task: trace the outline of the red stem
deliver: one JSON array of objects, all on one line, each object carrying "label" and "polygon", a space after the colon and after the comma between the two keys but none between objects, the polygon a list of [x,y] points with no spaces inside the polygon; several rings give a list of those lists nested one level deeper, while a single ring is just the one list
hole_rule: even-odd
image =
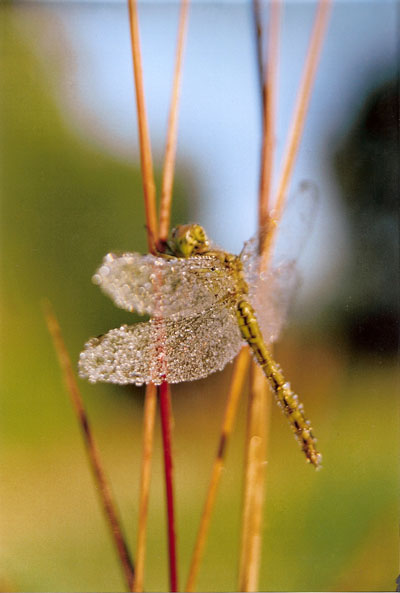
[{"label": "red stem", "polygon": [[163,447],[166,494],[168,534],[169,568],[170,578],[170,592],[178,592],[177,558],[176,547],[175,515],[174,510],[173,481],[173,467],[172,458],[171,435],[172,413],[169,383],[163,382],[159,388],[159,399]]}]

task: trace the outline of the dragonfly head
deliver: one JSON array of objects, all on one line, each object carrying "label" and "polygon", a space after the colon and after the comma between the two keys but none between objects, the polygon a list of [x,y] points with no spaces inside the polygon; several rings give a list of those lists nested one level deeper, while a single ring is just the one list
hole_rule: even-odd
[{"label": "dragonfly head", "polygon": [[186,225],[180,225],[174,228],[171,233],[171,238],[168,245],[172,253],[177,257],[187,258],[194,255],[206,253],[209,249],[209,241],[203,227],[197,224],[188,224]]}]

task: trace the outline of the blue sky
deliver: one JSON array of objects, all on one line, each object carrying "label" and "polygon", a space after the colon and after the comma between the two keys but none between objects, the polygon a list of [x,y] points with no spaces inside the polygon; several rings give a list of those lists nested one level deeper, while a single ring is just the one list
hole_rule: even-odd
[{"label": "blue sky", "polygon": [[[258,173],[260,138],[260,109],[251,2],[198,1],[191,4],[182,86],[177,167],[189,165],[194,169],[201,196],[192,206],[192,219],[204,225],[215,241],[231,251],[239,252],[243,243],[256,230]],[[373,78],[384,80],[396,59],[398,26],[398,4],[393,1],[341,1],[334,3],[300,151],[292,183],[292,189],[303,179],[311,179],[319,186],[320,206],[314,231],[305,254],[306,285],[322,298],[327,295],[351,243],[346,233],[346,221],[329,163],[330,149],[363,100]],[[124,2],[65,2],[49,2],[42,6],[66,37],[69,47],[64,78],[55,89],[68,125],[88,141],[130,162],[138,156],[136,120],[127,8]],[[140,2],[139,11],[146,98],[155,160],[160,164],[163,152],[173,68],[179,7],[177,2]],[[285,2],[281,35],[277,124],[277,176],[306,52],[316,6],[315,2]],[[51,48],[43,39],[41,47],[43,58]]]}]

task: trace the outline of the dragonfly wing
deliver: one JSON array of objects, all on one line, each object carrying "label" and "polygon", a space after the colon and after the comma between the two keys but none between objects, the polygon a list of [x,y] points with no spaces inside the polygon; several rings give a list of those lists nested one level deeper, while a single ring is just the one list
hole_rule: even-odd
[{"label": "dragonfly wing", "polygon": [[218,305],[211,308],[203,314],[181,319],[153,319],[145,323],[140,323],[111,330],[99,338],[92,338],[85,346],[85,350],[81,353],[79,363],[79,373],[82,378],[87,378],[91,382],[105,382],[140,385],[151,382],[159,384],[164,380],[175,383],[203,378],[216,371],[223,369],[226,364],[234,358],[243,343],[238,326],[234,309],[230,307],[223,307]]},{"label": "dragonfly wing", "polygon": [[245,244],[242,254],[242,260],[245,273],[245,277],[249,287],[249,300],[255,310],[257,319],[264,339],[266,343],[275,342],[278,338],[286,319],[288,310],[293,300],[296,289],[300,283],[300,276],[296,267],[296,262],[292,260],[275,267],[271,266],[264,272],[260,272],[260,258],[258,254],[258,239],[254,238]]},{"label": "dragonfly wing", "polygon": [[277,238],[271,258],[271,263],[267,271],[260,273],[260,259],[258,253],[258,237],[253,238],[245,243],[241,258],[243,263],[246,280],[249,286],[249,298],[256,312],[262,333],[267,343],[276,341],[286,320],[288,310],[294,299],[295,294],[301,282],[300,274],[297,268],[297,263],[303,251],[313,227],[318,201],[318,192],[316,186],[310,182],[302,182],[294,195],[289,200],[279,227]]},{"label": "dragonfly wing", "polygon": [[150,255],[143,255],[136,253],[128,253],[116,254],[110,253],[105,258],[93,278],[94,283],[98,284],[117,306],[127,310],[158,317],[191,317],[213,306],[217,300],[223,300],[226,295],[233,290],[234,280],[227,271],[220,259],[212,255],[205,255],[186,259],[176,258],[167,259]]},{"label": "dragonfly wing", "polygon": [[314,226],[316,215],[318,210],[319,194],[317,186],[312,181],[302,181],[293,194],[289,198],[280,222],[272,256],[272,262],[274,266],[279,266],[288,262],[292,261],[296,262],[301,256]]},{"label": "dragonfly wing", "polygon": [[278,339],[287,318],[288,311],[293,302],[297,288],[300,286],[300,276],[293,261],[267,272],[259,275],[258,283],[250,290],[249,299],[255,310],[258,322],[265,341],[271,343],[275,342]]}]

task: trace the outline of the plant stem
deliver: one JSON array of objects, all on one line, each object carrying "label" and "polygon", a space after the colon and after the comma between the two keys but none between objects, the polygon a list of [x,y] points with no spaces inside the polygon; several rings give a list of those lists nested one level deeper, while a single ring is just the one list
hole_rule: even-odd
[{"label": "plant stem", "polygon": [[133,61],[138,123],[139,140],[141,161],[142,178],[146,216],[146,220],[148,241],[148,248],[150,252],[154,252],[156,243],[158,238],[156,212],[156,194],[151,150],[151,146],[147,120],[144,92],[143,77],[141,58],[137,4],[137,0],[128,0],[132,55]]},{"label": "plant stem", "polygon": [[[258,587],[262,538],[261,531],[264,501],[265,477],[265,461],[267,454],[267,438],[269,430],[271,399],[265,379],[260,368],[253,361],[250,386],[247,424],[242,523],[239,572],[239,590],[244,591],[256,591]],[[268,52],[265,69],[263,68],[262,53],[262,26],[260,20],[260,7],[255,0],[253,4],[256,25],[258,50],[257,54],[260,76],[263,106],[262,131],[262,152],[259,191],[259,251],[262,255],[266,240],[270,232],[271,217],[270,190],[272,184],[273,164],[275,144],[275,110],[277,86],[277,69],[279,42],[280,16],[280,3],[275,1],[270,4],[268,35]]]},{"label": "plant stem", "polygon": [[[143,190],[145,207],[148,248],[150,252],[154,253],[158,237],[156,211],[156,195],[150,138],[147,121],[142,69],[137,4],[136,0],[128,0],[129,17],[136,100]],[[142,591],[143,585],[146,544],[146,536],[148,513],[148,507],[154,434],[154,425],[156,405],[156,387],[150,383],[146,389],[143,423],[143,437],[142,460],[139,500],[139,513],[137,543],[137,572],[135,584],[135,591]]]},{"label": "plant stem", "polygon": [[[271,218],[270,189],[272,178],[273,148],[274,138],[273,125],[276,81],[278,38],[279,8],[277,3],[272,2],[270,16],[268,61],[262,90],[263,106],[263,144],[260,180],[259,213],[259,225],[260,249],[262,261],[261,270],[267,269],[277,228],[282,214],[289,183],[298,151],[312,87],[321,47],[330,5],[330,0],[320,0],[318,7],[302,80],[299,89],[297,101],[274,206],[275,212]],[[261,553],[261,530],[264,493],[264,460],[266,456],[266,442],[269,423],[270,402],[267,406],[267,398],[266,385],[260,369],[253,364],[253,369],[250,393],[246,461],[239,585],[241,591],[257,591]],[[262,73],[262,30],[260,20],[260,8],[258,2],[254,0],[254,8],[258,46],[258,56],[259,68]]]},{"label": "plant stem", "polygon": [[166,381],[159,386],[159,397],[162,434],[164,459],[165,483],[166,490],[167,512],[168,544],[169,567],[170,583],[170,592],[178,592],[177,556],[176,543],[175,514],[174,505],[173,480],[172,441],[172,410],[169,385]]},{"label": "plant stem", "polygon": [[172,195],[174,176],[177,141],[177,132],[180,86],[182,67],[184,44],[187,27],[189,0],[181,0],[181,7],[175,65],[173,85],[168,123],[167,137],[163,171],[160,208],[159,223],[159,239],[160,243],[167,240],[169,230]]},{"label": "plant stem", "polygon": [[258,68],[259,86],[261,90],[262,94],[262,116],[264,116],[264,106],[266,102],[264,94],[265,89],[264,82],[263,50],[263,40],[262,17],[261,11],[262,11],[260,0],[253,0],[252,4],[256,41],[257,63]]},{"label": "plant stem", "polygon": [[[275,126],[276,116],[278,57],[279,49],[280,15],[280,2],[274,0],[270,6],[270,17],[268,31],[268,51],[265,72],[263,72],[261,51],[259,48],[259,68],[262,73],[263,128],[259,193],[259,252],[262,253],[271,222],[271,190],[273,171],[275,144]],[[257,29],[262,35],[261,25],[259,22]],[[255,10],[256,18],[259,13]],[[261,39],[258,44],[261,46]]]},{"label": "plant stem", "polygon": [[250,359],[249,348],[243,348],[236,359],[233,372],[222,425],[216,457],[215,457],[208,489],[199,528],[193,553],[188,578],[185,589],[188,592],[193,591],[204,550],[209,528],[212,513],[215,503],[217,491],[224,463],[225,456],[230,436],[236,416],[239,399],[243,389],[244,382]]},{"label": "plant stem", "polygon": [[[156,197],[151,150],[146,114],[141,61],[137,5],[137,0],[128,0],[130,26],[138,120],[142,175],[146,214],[148,245],[149,251],[153,253],[158,249],[162,251],[163,243],[167,238],[169,226],[177,140],[177,127],[180,83],[189,0],[182,0],[178,36],[175,69],[166,144],[162,184],[162,191],[159,222],[161,231],[161,243],[158,239],[156,212]],[[137,548],[138,564],[138,572],[136,590],[141,591],[143,587],[143,580],[151,464],[154,430],[155,402],[156,391],[154,385],[147,385],[144,417],[144,434],[138,534]],[[177,591],[176,543],[174,517],[171,442],[171,408],[169,388],[166,382],[160,388],[160,405],[164,455],[168,525],[169,558],[171,591]]]},{"label": "plant stem", "polygon": [[151,470],[154,435],[154,427],[157,398],[157,391],[154,384],[148,384],[146,390],[144,410],[143,427],[142,464],[140,486],[138,531],[137,538],[135,592],[139,592],[143,591],[143,585],[146,545],[146,537],[150,483],[151,479]]},{"label": "plant stem", "polygon": [[282,171],[280,176],[276,198],[274,204],[275,207],[274,224],[270,225],[270,229],[264,245],[263,254],[263,263],[269,260],[278,224],[282,215],[285,203],[288,188],[300,144],[302,133],[304,126],[313,84],[320,55],[331,4],[331,0],[319,0],[309,45],[309,47],[298,92],[296,103],[286,147],[285,156],[283,160]]},{"label": "plant stem", "polygon": [[[159,221],[160,231],[158,249],[162,251],[168,236],[169,231],[177,142],[178,113],[184,44],[187,27],[189,0],[181,0],[181,6],[175,64],[173,85],[168,124],[162,181]],[[172,440],[171,430],[172,418],[172,410],[170,388],[167,382],[163,382],[159,388],[160,410],[163,445],[167,514],[168,548],[170,583],[170,591],[178,591],[177,557],[173,481]]]},{"label": "plant stem", "polygon": [[258,591],[259,576],[262,540],[262,522],[265,484],[266,456],[270,418],[270,394],[262,370],[256,362],[252,360],[251,371],[251,383],[249,395],[249,401],[246,444],[246,452],[241,545],[239,572],[239,591]]},{"label": "plant stem", "polygon": [[46,322],[57,354],[64,381],[74,410],[80,426],[87,454],[102,504],[104,513],[110,529],[129,591],[134,591],[134,582],[135,574],[127,543],[124,537],[111,491],[100,459],[100,455],[89,422],[81,394],[78,387],[67,350],[64,342],[59,324],[49,301],[43,303]]}]

